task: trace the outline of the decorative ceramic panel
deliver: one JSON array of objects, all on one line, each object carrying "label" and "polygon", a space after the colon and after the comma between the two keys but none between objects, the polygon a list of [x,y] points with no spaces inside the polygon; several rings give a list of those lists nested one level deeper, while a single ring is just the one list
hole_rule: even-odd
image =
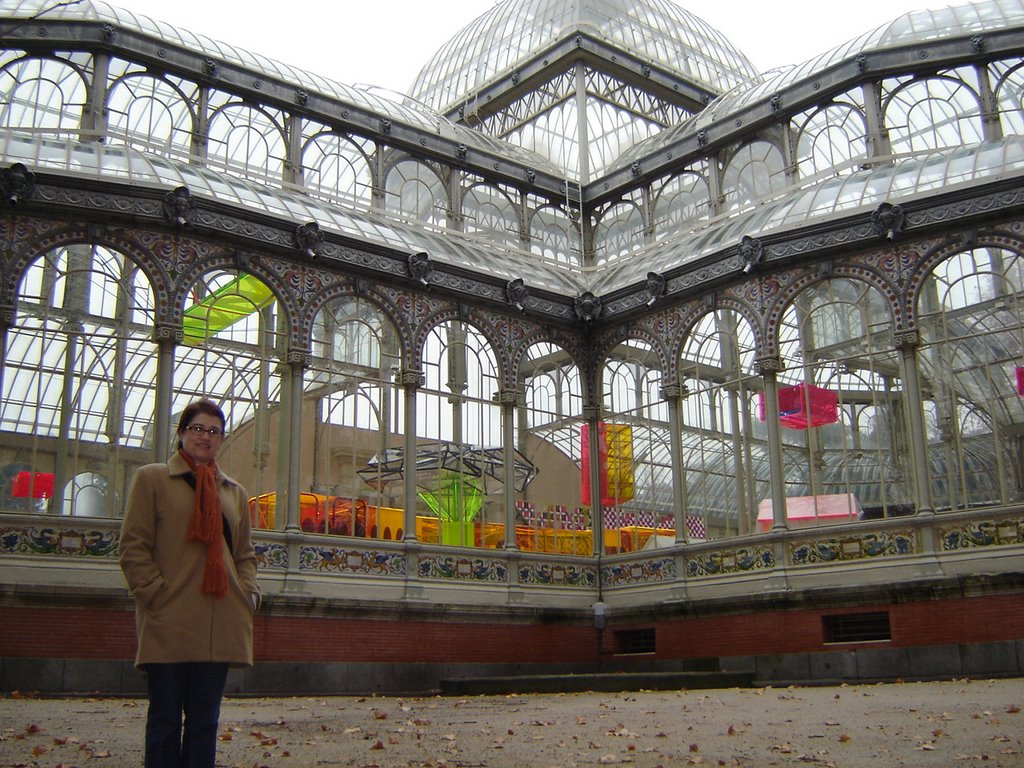
[{"label": "decorative ceramic panel", "polygon": [[604,585],[608,587],[624,586],[631,584],[663,582],[676,579],[676,568],[674,558],[666,557],[653,560],[639,561],[604,566],[601,570]]},{"label": "decorative ceramic panel", "polygon": [[299,555],[299,570],[338,573],[370,574],[388,576],[405,576],[407,571],[406,556],[400,553],[369,550],[348,550],[335,547],[302,546]]},{"label": "decorative ceramic panel", "polygon": [[954,527],[940,527],[940,537],[943,551],[951,551],[983,547],[1019,544],[1024,543],[1024,517],[996,521],[991,520],[966,522]]},{"label": "decorative ceramic panel", "polygon": [[572,564],[528,563],[519,566],[519,583],[526,585],[545,585],[587,588],[595,588],[597,584],[597,572],[594,567]]},{"label": "decorative ceramic panel", "polygon": [[438,555],[436,556],[421,556],[418,560],[418,573],[421,578],[502,583],[507,581],[507,565],[504,561],[479,558]]},{"label": "decorative ceramic panel", "polygon": [[712,551],[689,557],[687,561],[687,576],[692,577],[712,576],[747,572],[765,569],[769,570],[775,568],[775,558],[770,546]]},{"label": "decorative ceramic panel", "polygon": [[110,530],[82,529],[64,529],[27,527],[21,528],[10,527],[0,529],[0,554],[34,554],[82,557],[94,557],[116,559],[119,540],[119,532]]},{"label": "decorative ceramic panel", "polygon": [[879,557],[911,555],[915,553],[915,536],[913,531],[908,529],[881,533],[866,533],[859,535],[835,536],[809,542],[805,541],[791,545],[791,560],[794,565],[816,564],[841,561],[861,560]]},{"label": "decorative ceramic panel", "polygon": [[269,570],[287,570],[288,564],[288,557],[287,548],[283,545],[275,543],[270,543],[254,542],[254,547],[256,555],[258,569]]}]

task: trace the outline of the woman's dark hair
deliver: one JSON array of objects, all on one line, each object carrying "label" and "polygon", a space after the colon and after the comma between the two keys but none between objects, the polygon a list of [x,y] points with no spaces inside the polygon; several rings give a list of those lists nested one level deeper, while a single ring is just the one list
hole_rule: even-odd
[{"label": "woman's dark hair", "polygon": [[[202,399],[191,403],[182,411],[176,433],[180,436],[183,431],[188,427],[197,414],[202,413],[215,417],[220,421],[222,431],[226,429],[226,420],[223,412],[217,404],[208,399]],[[182,444],[179,438],[178,444],[178,448],[182,448]]]}]

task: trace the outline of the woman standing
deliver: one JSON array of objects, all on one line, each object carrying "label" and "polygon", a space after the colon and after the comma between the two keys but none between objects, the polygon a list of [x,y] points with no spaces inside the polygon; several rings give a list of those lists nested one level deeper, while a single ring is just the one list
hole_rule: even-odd
[{"label": "woman standing", "polygon": [[252,617],[260,602],[246,493],[238,483],[221,473],[214,460],[226,434],[223,410],[207,399],[187,405],[177,426],[178,450],[167,462],[145,465],[136,472],[128,497],[121,533],[119,562],[136,605],[137,666],[146,672],[149,702],[145,738],[145,768],[214,768],[220,707],[229,667],[252,665]]}]

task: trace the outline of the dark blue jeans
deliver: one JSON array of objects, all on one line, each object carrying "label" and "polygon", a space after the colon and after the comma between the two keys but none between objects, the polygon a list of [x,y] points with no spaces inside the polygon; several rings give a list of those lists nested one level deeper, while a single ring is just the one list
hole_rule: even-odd
[{"label": "dark blue jeans", "polygon": [[220,707],[229,668],[227,663],[184,662],[145,665],[149,703],[146,726],[145,751],[145,768],[214,768],[217,743]]}]

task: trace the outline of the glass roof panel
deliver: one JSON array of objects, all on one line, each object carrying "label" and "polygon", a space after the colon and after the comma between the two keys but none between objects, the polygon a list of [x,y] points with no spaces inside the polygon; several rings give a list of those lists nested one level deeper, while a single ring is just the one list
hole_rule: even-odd
[{"label": "glass roof panel", "polygon": [[147,185],[168,190],[184,184],[197,196],[228,201],[243,207],[275,214],[289,220],[315,221],[324,229],[408,252],[426,251],[433,259],[506,279],[528,276],[528,285],[572,296],[588,289],[601,295],[641,281],[648,271],[663,272],[739,242],[744,235],[759,236],[774,230],[805,225],[810,221],[848,214],[851,210],[904,199],[925,190],[948,189],[1001,177],[1024,176],[1024,136],[906,160],[898,164],[825,181],[730,217],[717,219],[685,236],[665,239],[637,254],[621,258],[600,269],[574,270],[554,261],[481,238],[403,221],[375,212],[345,209],[292,193],[262,187],[201,168],[144,155],[130,148],[45,139],[0,131],[0,162],[22,162],[32,169],[107,178],[121,178],[134,185]]},{"label": "glass roof panel", "polygon": [[770,70],[750,82],[740,84],[710,103],[707,108],[682,123],[628,149],[613,164],[620,169],[636,158],[650,155],[713,122],[726,120],[730,114],[745,108],[804,79],[821,73],[831,66],[865,52],[884,50],[947,37],[977,34],[986,30],[1024,27],[1024,4],[1019,0],[986,0],[982,2],[941,9],[910,12],[801,64]]},{"label": "glass roof panel", "polygon": [[729,217],[713,220],[700,229],[674,238],[662,240],[636,257],[620,259],[593,273],[590,290],[602,294],[642,281],[648,271],[663,272],[698,259],[730,245],[738,244],[743,236],[759,237],[773,230],[804,226],[810,222],[847,215],[854,209],[877,206],[886,201],[895,203],[928,190],[938,191],[1015,176],[1024,176],[1024,137],[1012,136],[997,142],[988,142],[903,160],[895,165],[860,172],[793,191],[772,202],[763,202],[753,208]]},{"label": "glass roof panel", "polygon": [[46,19],[60,19],[76,21],[102,21],[150,36],[155,36],[167,42],[262,73],[269,79],[275,79],[306,90],[402,123],[453,138],[469,146],[503,154],[534,168],[560,175],[563,171],[539,155],[463,127],[454,125],[423,105],[402,95],[371,86],[356,86],[346,85],[275,60],[96,0],[80,0],[74,3],[56,4],[48,0],[5,0],[5,16],[12,18],[31,18],[41,15]]},{"label": "glass roof panel", "polygon": [[561,295],[575,295],[582,290],[580,274],[543,257],[498,244],[484,238],[476,238],[445,229],[430,229],[421,222],[407,223],[375,211],[345,209],[296,194],[259,186],[242,179],[218,174],[207,169],[141,154],[133,148],[45,139],[0,130],[0,162],[8,164],[21,162],[34,171],[61,172],[106,179],[121,178],[134,185],[170,190],[185,185],[196,197],[220,200],[294,221],[315,221],[323,229],[410,253],[425,251],[436,261],[466,267],[480,273],[494,275],[507,279],[524,278],[528,286],[556,292]]},{"label": "glass roof panel", "polygon": [[421,70],[411,89],[412,97],[443,113],[469,100],[477,90],[559,40],[578,30],[656,61],[659,65],[718,94],[757,75],[752,63],[721,34],[698,17],[666,0],[588,0],[503,0],[452,37]]}]

